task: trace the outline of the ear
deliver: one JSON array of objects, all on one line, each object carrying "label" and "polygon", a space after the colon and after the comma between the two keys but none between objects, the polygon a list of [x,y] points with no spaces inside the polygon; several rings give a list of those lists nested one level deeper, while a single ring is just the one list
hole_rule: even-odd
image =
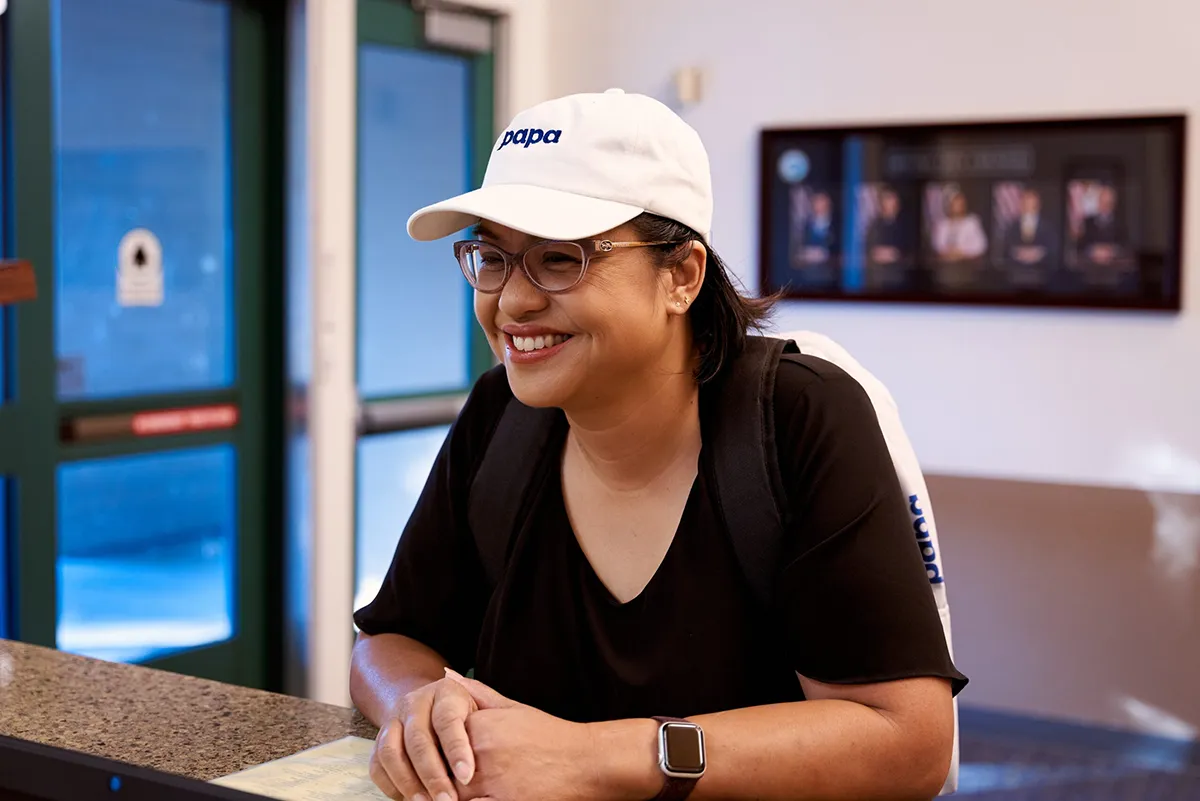
[{"label": "ear", "polygon": [[668,311],[675,313],[685,314],[697,296],[704,281],[707,261],[707,250],[703,243],[694,240],[690,245],[690,250],[684,259],[672,267],[668,274]]}]

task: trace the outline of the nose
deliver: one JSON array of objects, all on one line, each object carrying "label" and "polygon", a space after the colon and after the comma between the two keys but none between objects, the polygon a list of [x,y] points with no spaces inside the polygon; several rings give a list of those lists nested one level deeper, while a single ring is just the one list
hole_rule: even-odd
[{"label": "nose", "polygon": [[511,319],[519,320],[531,313],[544,309],[548,304],[549,300],[547,295],[532,283],[521,268],[514,268],[501,292],[499,300],[499,306],[502,312]]}]

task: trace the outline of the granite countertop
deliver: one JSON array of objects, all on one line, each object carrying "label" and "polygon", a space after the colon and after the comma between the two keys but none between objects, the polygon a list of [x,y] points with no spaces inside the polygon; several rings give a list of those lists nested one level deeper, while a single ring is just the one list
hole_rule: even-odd
[{"label": "granite countertop", "polygon": [[350,735],[373,738],[376,730],[357,711],[284,695],[254,690],[142,667],[95,660],[22,643],[0,640],[0,734],[93,754],[206,781]]}]

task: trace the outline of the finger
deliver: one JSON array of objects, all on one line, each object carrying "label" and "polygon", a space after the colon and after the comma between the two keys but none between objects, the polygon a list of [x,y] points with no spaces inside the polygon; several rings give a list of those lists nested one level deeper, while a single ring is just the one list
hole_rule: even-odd
[{"label": "finger", "polygon": [[446,801],[446,797],[451,801],[457,801],[457,794],[447,772],[431,721],[433,702],[431,696],[410,708],[409,716],[405,723],[403,737],[404,750],[413,769],[427,796],[438,801]]},{"label": "finger", "polygon": [[404,796],[395,786],[383,766],[376,748],[371,755],[369,762],[369,778],[386,797],[395,801],[404,801]]},{"label": "finger", "polygon": [[466,717],[473,711],[474,704],[468,693],[459,685],[441,682],[434,699],[431,721],[446,761],[461,784],[468,785],[473,777],[475,768],[474,754],[465,726]]},{"label": "finger", "polygon": [[424,788],[405,753],[403,738],[403,724],[398,720],[394,720],[381,729],[370,761],[369,776],[385,795],[397,801],[408,799],[412,801],[428,801],[422,795]]},{"label": "finger", "polygon": [[447,669],[447,676],[465,688],[479,707],[483,709],[499,709],[517,706],[517,703],[509,699],[485,684],[476,680],[466,678]]}]

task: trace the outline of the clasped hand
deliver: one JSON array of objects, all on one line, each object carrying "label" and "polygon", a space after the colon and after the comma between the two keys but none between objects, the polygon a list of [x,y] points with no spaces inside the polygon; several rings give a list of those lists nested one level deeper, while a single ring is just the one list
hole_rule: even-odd
[{"label": "clasped hand", "polygon": [[405,696],[395,716],[381,727],[370,762],[370,777],[385,795],[400,801],[467,801],[472,798],[493,801],[533,801],[587,796],[590,733],[586,725],[569,722],[508,699],[484,684],[447,670],[447,677]]}]

